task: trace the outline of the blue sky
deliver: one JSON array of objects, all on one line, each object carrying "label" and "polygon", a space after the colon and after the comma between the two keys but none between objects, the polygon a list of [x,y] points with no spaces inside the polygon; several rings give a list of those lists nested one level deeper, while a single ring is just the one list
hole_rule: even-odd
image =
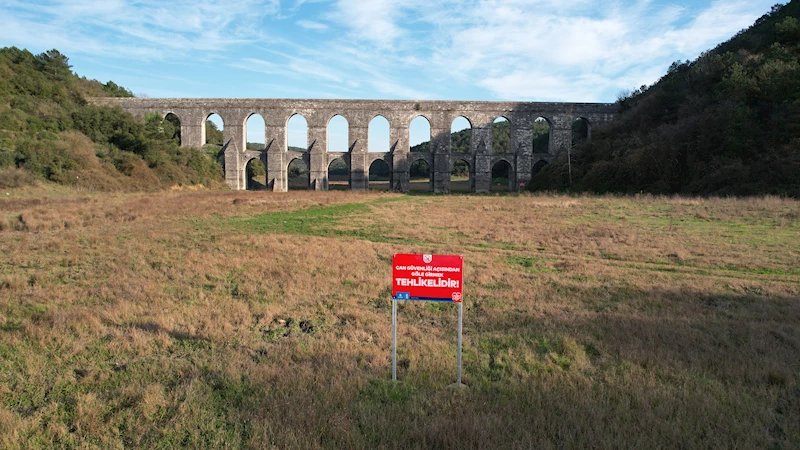
[{"label": "blue sky", "polygon": [[259,1],[247,0],[179,1],[67,0],[34,1],[0,0],[0,43],[22,47],[36,53],[55,48],[68,56],[77,74],[104,81],[112,80],[139,95],[154,97],[218,97],[435,99],[612,102],[620,92],[655,82],[673,61],[692,59],[746,27],[768,11],[776,0],[687,1],[496,0],[286,0]]}]

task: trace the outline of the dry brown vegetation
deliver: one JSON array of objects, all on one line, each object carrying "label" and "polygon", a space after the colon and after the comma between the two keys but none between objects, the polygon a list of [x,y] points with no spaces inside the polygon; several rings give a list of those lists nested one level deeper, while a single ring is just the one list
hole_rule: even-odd
[{"label": "dry brown vegetation", "polygon": [[[270,193],[178,192],[138,195],[88,195],[66,190],[57,196],[14,192],[0,201],[0,448],[175,448],[556,448],[571,447],[798,448],[800,439],[800,202],[778,198],[702,199],[645,197],[493,196],[405,196],[387,193],[311,192]],[[390,383],[390,258],[394,252],[457,253],[465,256],[464,391],[446,388],[455,377],[455,308],[450,304],[400,303],[399,384]]]}]

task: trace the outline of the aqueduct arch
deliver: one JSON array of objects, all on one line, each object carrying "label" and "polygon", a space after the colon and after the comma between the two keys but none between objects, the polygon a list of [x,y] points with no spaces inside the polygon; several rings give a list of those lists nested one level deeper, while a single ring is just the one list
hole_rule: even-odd
[{"label": "aqueduct arch", "polygon": [[[390,165],[392,190],[405,192],[409,191],[409,170],[414,159],[425,159],[430,166],[432,191],[449,193],[451,169],[457,160],[465,160],[469,166],[471,191],[489,192],[492,167],[499,160],[507,161],[513,172],[514,189],[529,181],[536,161],[552,162],[560,153],[565,153],[572,147],[572,124],[577,120],[583,120],[595,127],[613,119],[617,109],[614,104],[591,103],[345,100],[284,99],[213,99],[97,98],[92,100],[95,104],[117,105],[136,116],[156,111],[164,117],[169,112],[181,119],[181,146],[201,147],[204,143],[205,120],[212,113],[218,114],[224,123],[224,162],[226,182],[233,189],[246,189],[245,171],[247,162],[256,157],[263,161],[267,171],[267,189],[283,192],[288,189],[288,164],[295,158],[308,162],[310,189],[328,190],[328,167],[335,158],[342,157],[350,170],[350,190],[368,190],[369,167],[375,160],[380,159]],[[428,152],[410,152],[409,124],[418,116],[424,116],[430,125],[431,140]],[[378,115],[389,121],[389,150],[384,152],[369,152],[369,123]],[[253,113],[263,117],[266,138],[265,149],[260,152],[247,151],[245,129],[247,120]],[[328,151],[328,121],[338,115],[344,118],[348,125],[346,153]],[[302,115],[307,121],[307,151],[303,152],[289,148],[288,121],[294,115]],[[451,153],[451,125],[460,117],[466,119],[471,127],[468,153]],[[493,123],[499,117],[507,118],[509,125],[507,153],[492,153]],[[534,158],[533,129],[536,118],[545,118],[549,126],[549,147],[547,154],[537,153]]]}]

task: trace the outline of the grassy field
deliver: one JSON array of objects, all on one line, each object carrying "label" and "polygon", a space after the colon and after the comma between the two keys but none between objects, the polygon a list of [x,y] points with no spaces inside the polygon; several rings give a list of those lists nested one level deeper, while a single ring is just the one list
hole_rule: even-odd
[{"label": "grassy field", "polygon": [[[0,200],[0,448],[587,448],[799,448],[800,440],[800,202],[776,198],[710,199],[528,195],[445,196],[336,192],[176,192],[142,195],[98,195],[64,190],[14,192]],[[455,307],[449,303],[401,303],[399,309],[399,380],[395,386],[390,381],[390,258],[395,252],[458,253],[465,258],[464,391],[447,388],[455,379]]]}]

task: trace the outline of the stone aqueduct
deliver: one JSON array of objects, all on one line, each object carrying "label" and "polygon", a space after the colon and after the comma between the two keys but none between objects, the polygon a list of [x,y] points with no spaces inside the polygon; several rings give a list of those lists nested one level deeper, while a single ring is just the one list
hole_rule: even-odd
[{"label": "stone aqueduct", "polygon": [[[572,145],[571,125],[577,119],[586,120],[590,128],[614,119],[616,108],[613,104],[580,103],[437,101],[324,100],[278,99],[187,99],[104,98],[94,100],[97,104],[118,105],[135,116],[156,111],[164,117],[171,112],[181,121],[181,145],[199,147],[205,144],[205,121],[212,113],[222,117],[224,142],[228,143],[223,158],[226,182],[232,189],[247,189],[246,166],[253,159],[260,159],[266,167],[268,188],[280,192],[288,191],[288,166],[293,159],[303,159],[309,167],[309,186],[316,190],[328,190],[328,167],[335,158],[343,158],[350,172],[350,189],[365,190],[369,188],[369,167],[379,158],[387,163],[391,171],[390,184],[392,190],[404,192],[409,191],[409,170],[414,161],[422,159],[429,164],[431,190],[438,193],[450,192],[450,172],[457,160],[466,160],[470,171],[470,190],[474,192],[489,192],[492,166],[501,161],[507,162],[511,168],[509,185],[513,189],[530,180],[534,164],[540,161],[551,162],[559,153],[566,152]],[[327,123],[337,115],[343,116],[349,123],[348,153],[327,152]],[[390,151],[385,153],[368,152],[368,129],[370,120],[381,115],[390,123]],[[418,115],[428,119],[431,130],[431,152],[409,152],[409,125]],[[287,125],[290,118],[298,113],[306,119],[308,127],[308,152],[288,151]],[[461,115],[471,123],[471,153],[451,153],[451,125]],[[245,122],[253,114],[260,114],[265,123],[265,151],[246,150]],[[492,123],[501,116],[510,122],[510,153],[492,153]],[[550,126],[549,153],[534,153],[532,144],[533,122],[540,117],[546,118]]]}]

